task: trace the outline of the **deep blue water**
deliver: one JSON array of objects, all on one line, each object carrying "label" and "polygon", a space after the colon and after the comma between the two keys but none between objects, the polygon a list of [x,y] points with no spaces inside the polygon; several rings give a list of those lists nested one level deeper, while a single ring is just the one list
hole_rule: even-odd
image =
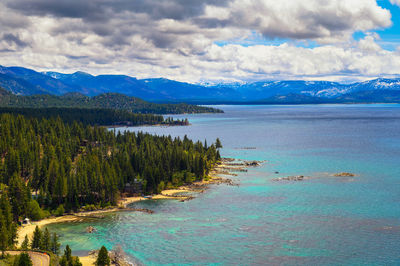
[{"label": "deep blue water", "polygon": [[[193,139],[207,140],[209,144],[219,137],[224,146],[221,152],[223,156],[245,159],[267,160],[262,167],[252,169],[233,178],[240,183],[239,187],[215,185],[195,199],[184,203],[172,200],[146,201],[135,205],[155,210],[155,215],[125,212],[108,215],[107,219],[89,222],[99,230],[94,234],[84,234],[89,223],[51,225],[50,229],[60,232],[63,244],[69,244],[78,255],[104,245],[110,249],[119,243],[126,253],[146,265],[259,265],[263,264],[280,265],[400,265],[400,105],[311,105],[307,106],[220,106],[226,113],[174,116],[178,118],[188,117],[192,125],[187,127],[152,127],[130,128],[130,130],[177,136],[187,135]],[[306,175],[314,178],[301,182],[276,182],[271,179],[289,175]],[[357,177],[331,177],[335,172],[353,172]],[[256,149],[242,149],[252,146]]]}]

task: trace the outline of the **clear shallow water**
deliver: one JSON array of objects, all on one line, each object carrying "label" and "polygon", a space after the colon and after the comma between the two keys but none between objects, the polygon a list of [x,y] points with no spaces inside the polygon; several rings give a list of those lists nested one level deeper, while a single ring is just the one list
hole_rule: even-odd
[{"label": "clear shallow water", "polygon": [[[269,161],[261,167],[252,169],[233,178],[240,183],[239,187],[215,185],[192,201],[182,203],[174,200],[146,201],[135,206],[154,209],[155,215],[125,212],[108,215],[106,219],[76,224],[56,224],[48,226],[61,234],[61,241],[65,244],[69,243],[75,254],[81,254],[104,245],[109,248],[119,243],[128,254],[146,265],[258,265],[262,264],[291,265],[400,265],[400,105],[324,105],[319,106],[220,106],[226,114],[209,114],[174,116],[179,118],[188,117],[193,125],[188,127],[151,127],[131,128],[130,130],[177,136],[187,135],[193,139],[206,140],[210,143],[219,137],[224,145],[222,156]],[[274,178],[288,175],[301,175],[317,177],[303,182],[273,182]],[[354,178],[335,178],[328,175],[346,171],[360,175]],[[98,233],[86,234],[84,229],[90,224],[98,228]],[[244,147],[256,147],[250,150]]]}]

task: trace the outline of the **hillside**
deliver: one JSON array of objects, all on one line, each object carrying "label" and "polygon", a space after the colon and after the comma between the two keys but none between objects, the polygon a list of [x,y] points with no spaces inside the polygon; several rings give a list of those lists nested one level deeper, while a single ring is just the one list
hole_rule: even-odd
[{"label": "hillside", "polygon": [[214,108],[198,106],[186,104],[159,104],[147,102],[137,98],[115,93],[109,93],[91,97],[76,93],[70,93],[60,96],[42,94],[27,96],[15,95],[1,88],[0,89],[0,107],[25,107],[34,108],[57,107],[92,108],[102,108],[127,110],[135,113],[152,114],[170,114],[193,113],[217,113],[222,111]]}]

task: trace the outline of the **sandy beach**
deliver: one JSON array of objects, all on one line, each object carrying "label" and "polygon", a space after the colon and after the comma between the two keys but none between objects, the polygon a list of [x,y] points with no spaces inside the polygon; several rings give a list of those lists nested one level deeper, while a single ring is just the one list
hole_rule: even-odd
[{"label": "sandy beach", "polygon": [[[80,212],[69,215],[66,215],[58,217],[52,217],[37,221],[25,226],[19,227],[17,239],[19,247],[21,245],[26,235],[28,235],[29,239],[32,239],[33,233],[37,225],[40,228],[49,224],[55,223],[72,222],[78,222],[84,219],[89,216],[107,213],[120,211],[127,207],[130,204],[143,200],[148,200],[148,198],[140,197],[128,197],[121,199],[118,205],[122,207],[116,208],[112,208],[108,209],[91,211],[87,212]],[[186,196],[175,196],[174,194],[183,192],[187,192],[190,190],[186,188],[172,189],[163,191],[159,194],[152,197],[152,199],[170,199],[179,200],[186,199]],[[79,257],[82,265],[86,266],[90,265],[94,265],[96,257],[92,255],[85,256]]]},{"label": "sandy beach", "polygon": [[79,257],[79,259],[83,266],[90,266],[95,264],[97,258],[93,255],[89,255],[87,256],[83,256]]},{"label": "sandy beach", "polygon": [[[113,212],[121,211],[127,208],[128,205],[136,202],[150,199],[143,197],[138,196],[134,197],[125,197],[120,200],[118,204],[119,207],[85,212],[79,212],[58,217],[51,217],[23,226],[18,229],[18,246],[21,246],[26,234],[31,239],[36,226],[42,227],[52,223],[75,222],[81,221],[90,216]],[[194,198],[190,196],[181,196],[176,194],[188,192],[202,192],[211,184],[219,184],[221,183],[232,184],[231,180],[219,177],[218,175],[221,174],[221,168],[224,169],[230,166],[223,163],[221,163],[209,174],[208,178],[202,181],[197,181],[192,184],[179,187],[175,189],[170,189],[164,190],[159,194],[153,196],[150,198],[158,200],[163,199],[169,199],[185,201]],[[79,257],[83,265],[94,265],[96,258],[94,255],[85,256]]]},{"label": "sandy beach", "polygon": [[42,227],[49,224],[54,223],[65,222],[69,222],[76,221],[80,219],[79,217],[70,215],[65,215],[67,216],[56,217],[44,219],[40,221],[34,222],[28,225],[23,226],[18,229],[18,235],[17,239],[18,241],[18,245],[19,247],[22,243],[26,234],[31,239],[36,226]]}]

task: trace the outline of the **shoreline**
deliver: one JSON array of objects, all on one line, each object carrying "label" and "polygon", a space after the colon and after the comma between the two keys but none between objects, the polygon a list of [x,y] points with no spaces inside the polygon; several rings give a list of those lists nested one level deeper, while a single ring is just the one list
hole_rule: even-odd
[{"label": "shoreline", "polygon": [[[127,197],[123,198],[119,201],[118,206],[106,209],[102,209],[91,211],[76,212],[57,217],[53,217],[45,218],[41,220],[32,222],[28,225],[22,226],[19,227],[17,233],[17,246],[21,246],[26,234],[30,239],[32,236],[36,226],[40,228],[49,224],[69,222],[78,222],[96,215],[128,210],[127,207],[130,204],[144,200],[150,200],[147,198],[138,196],[136,197]],[[165,190],[158,194],[152,197],[151,199],[169,199],[180,200],[188,198],[188,196],[174,196],[173,193],[189,192],[193,192],[185,189],[181,189],[177,189]]]},{"label": "shoreline", "polygon": [[[88,218],[103,214],[122,211],[143,211],[140,209],[129,209],[127,205],[144,200],[163,200],[167,199],[185,201],[193,199],[195,197],[188,195],[175,195],[181,193],[203,193],[211,184],[224,184],[234,186],[239,186],[230,179],[218,176],[221,175],[228,175],[235,176],[238,174],[231,173],[240,169],[240,171],[251,166],[258,166],[261,162],[251,162],[227,158],[223,158],[210,172],[208,176],[202,180],[187,184],[177,188],[164,190],[159,194],[155,195],[150,198],[146,198],[141,196],[125,197],[120,199],[117,206],[107,209],[102,209],[91,211],[78,212],[64,215],[59,217],[51,217],[43,219],[39,221],[32,222],[31,224],[19,227],[17,233],[17,246],[21,246],[26,234],[31,239],[36,226],[42,227],[51,224],[57,223],[80,222]],[[82,265],[94,265],[96,258],[93,254],[89,254],[86,256],[79,256]],[[232,164],[233,161],[239,161],[241,164]]]},{"label": "shoreline", "polygon": [[124,128],[141,127],[172,127],[185,126],[189,126],[192,124],[188,123],[190,124],[151,124],[133,125],[105,125],[101,127],[111,128],[110,129]]},{"label": "shoreline", "polygon": [[[57,217],[51,217],[43,219],[39,221],[35,221],[28,225],[22,226],[18,228],[17,235],[17,246],[21,246],[22,242],[24,241],[25,235],[28,235],[28,239],[32,239],[33,234],[37,225],[40,228],[50,224],[59,223],[80,222],[84,220],[93,216],[109,213],[117,212],[126,210],[129,211],[128,206],[130,204],[144,200],[149,200],[149,198],[138,196],[135,197],[125,197],[120,200],[118,204],[119,207],[113,207],[113,208],[90,211],[82,212],[78,212]],[[155,200],[167,200],[167,199],[184,201],[194,198],[190,196],[180,196],[174,194],[180,193],[191,192],[199,192],[194,189],[189,188],[193,184],[187,185],[174,189],[170,189],[164,190],[159,194],[155,195],[150,199]],[[87,266],[94,265],[97,258],[93,254],[89,254],[85,256],[79,256],[80,261],[83,266]],[[210,183],[209,179],[208,181],[199,181],[194,183],[208,184]],[[210,179],[214,179],[211,176]],[[132,209],[131,211],[137,211]]]},{"label": "shoreline", "polygon": [[[37,225],[40,228],[50,224],[59,223],[80,222],[92,216],[121,211],[125,210],[130,211],[127,206],[133,203],[138,202],[144,200],[150,200],[147,198],[138,196],[136,197],[125,197],[120,200],[118,204],[121,207],[115,207],[107,209],[95,210],[94,211],[78,212],[57,217],[51,217],[43,219],[39,221],[35,221],[28,225],[22,226],[18,228],[17,233],[17,246],[20,247],[26,235],[28,235],[28,239],[32,239],[33,234]],[[195,190],[191,190],[188,186],[183,186],[178,188],[174,189],[163,190],[160,194],[155,195],[150,199],[157,200],[163,200],[167,199],[184,201],[188,199],[193,199],[189,196],[178,196],[174,194],[186,192],[196,192]],[[90,266],[94,265],[97,258],[94,254],[89,254],[85,256],[78,256],[83,266]],[[210,181],[198,181],[202,183]]]}]

